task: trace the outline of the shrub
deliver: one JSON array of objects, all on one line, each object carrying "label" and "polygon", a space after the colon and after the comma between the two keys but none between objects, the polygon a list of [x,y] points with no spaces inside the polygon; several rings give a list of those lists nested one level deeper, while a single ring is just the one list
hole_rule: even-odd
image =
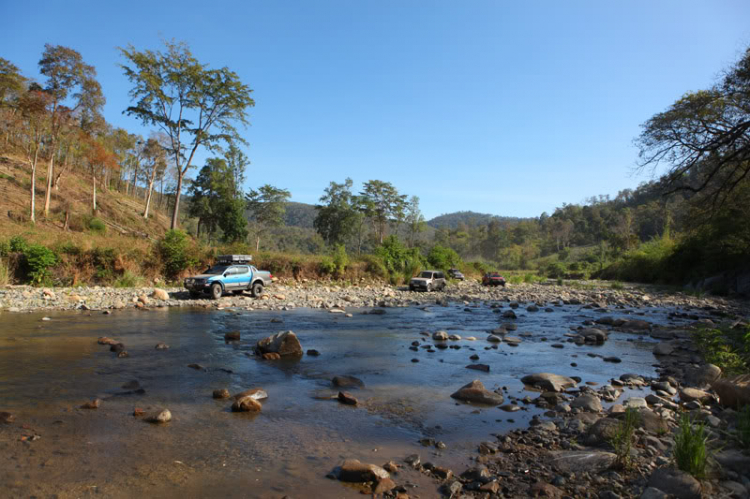
[{"label": "shrub", "polygon": [[391,277],[391,282],[396,275],[404,275],[418,265],[422,265],[424,260],[418,248],[408,249],[400,242],[396,236],[389,236],[380,247],[376,249],[376,255],[380,258]]},{"label": "shrub", "polygon": [[32,284],[37,285],[48,285],[51,281],[51,276],[49,269],[58,263],[58,256],[51,250],[45,246],[33,244],[27,247],[26,251],[24,251],[24,257],[29,269],[29,274]]},{"label": "shrub", "polygon": [[0,257],[5,257],[9,255],[11,253],[10,244],[8,241],[0,241]]},{"label": "shrub", "polygon": [[342,244],[337,244],[332,252],[333,256],[332,262],[334,265],[334,270],[337,276],[341,276],[344,274],[349,261],[345,246]]},{"label": "shrub", "polygon": [[708,437],[705,431],[705,423],[702,422],[694,424],[688,415],[683,415],[681,419],[675,441],[673,452],[676,464],[679,469],[688,473],[697,478],[704,478],[708,459],[708,451],[706,445]]},{"label": "shrub", "polygon": [[107,228],[105,223],[101,219],[93,217],[89,220],[88,225],[89,230],[94,233],[101,234],[106,233]]},{"label": "shrub", "polygon": [[141,286],[143,278],[129,271],[125,271],[124,274],[116,279],[113,284],[115,288],[129,288]]},{"label": "shrub", "polygon": [[336,265],[332,259],[324,256],[319,263],[318,267],[321,275],[333,275],[336,271]]},{"label": "shrub", "polygon": [[378,258],[374,256],[370,255],[362,255],[359,259],[365,263],[365,271],[375,277],[381,278],[385,278],[387,276],[388,272],[382,261]]},{"label": "shrub", "polygon": [[453,249],[441,246],[442,245],[434,245],[428,254],[427,259],[430,266],[436,269],[445,270],[457,267],[462,263],[460,257]]},{"label": "shrub", "polygon": [[728,375],[750,373],[750,328],[739,328],[717,329],[702,328],[696,331],[694,339],[707,362],[717,365]]},{"label": "shrub", "polygon": [[82,254],[83,250],[73,242],[68,242],[60,244],[57,248],[57,253],[64,254],[73,256],[77,256]]},{"label": "shrub", "polygon": [[622,290],[624,289],[624,285],[619,281],[615,281],[610,284],[610,288],[614,290]]},{"label": "shrub", "polygon": [[9,248],[11,252],[25,253],[29,246],[26,240],[21,236],[15,236],[10,239],[9,244]]},{"label": "shrub", "polygon": [[636,409],[632,408],[628,408],[625,413],[623,418],[619,423],[613,436],[609,441],[615,452],[616,457],[615,461],[615,465],[620,468],[627,468],[630,464],[630,454],[632,446],[632,440],[635,429],[638,423],[639,415]]},{"label": "shrub", "polygon": [[569,248],[564,248],[558,252],[558,260],[561,261],[565,261],[570,257],[570,253],[571,253]]},{"label": "shrub", "polygon": [[197,263],[189,254],[190,246],[190,242],[186,233],[180,230],[168,230],[165,235],[157,244],[157,250],[162,260],[164,273],[167,278],[174,279],[178,277],[181,272]]},{"label": "shrub", "polygon": [[565,264],[560,262],[550,262],[543,270],[543,272],[547,277],[555,279],[565,277],[567,273],[567,269]]}]

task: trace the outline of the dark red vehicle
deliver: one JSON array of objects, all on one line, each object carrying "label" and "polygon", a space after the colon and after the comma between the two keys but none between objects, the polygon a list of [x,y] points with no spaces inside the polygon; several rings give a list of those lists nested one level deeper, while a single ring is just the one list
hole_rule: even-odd
[{"label": "dark red vehicle", "polygon": [[484,275],[482,281],[482,285],[494,286],[501,285],[505,288],[506,282],[503,276],[496,272],[489,272]]}]

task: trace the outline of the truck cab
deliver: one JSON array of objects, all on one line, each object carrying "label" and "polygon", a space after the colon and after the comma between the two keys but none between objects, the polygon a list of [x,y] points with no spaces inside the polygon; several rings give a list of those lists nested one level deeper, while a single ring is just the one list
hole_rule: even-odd
[{"label": "truck cab", "polygon": [[263,292],[263,288],[271,283],[272,275],[266,271],[260,271],[250,264],[252,257],[248,255],[223,255],[217,258],[217,263],[200,274],[185,279],[184,285],[194,299],[207,292],[214,299],[218,299],[225,293],[241,294],[245,291],[250,291],[253,296],[260,296]]}]

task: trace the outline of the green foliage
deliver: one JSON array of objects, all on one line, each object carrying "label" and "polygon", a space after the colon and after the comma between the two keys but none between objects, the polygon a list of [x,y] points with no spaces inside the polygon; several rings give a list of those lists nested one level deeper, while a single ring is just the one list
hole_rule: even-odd
[{"label": "green foliage", "polygon": [[54,266],[58,263],[58,257],[56,253],[50,249],[42,245],[32,244],[27,247],[24,253],[25,262],[29,270],[28,274],[33,285],[47,285],[51,284],[51,277],[50,268]]},{"label": "green foliage", "polygon": [[333,262],[335,269],[336,274],[340,276],[343,275],[349,262],[349,259],[346,250],[345,246],[343,244],[339,244],[334,247],[332,254],[333,256]]},{"label": "green foliage", "polygon": [[137,287],[141,286],[143,282],[143,278],[129,271],[125,271],[122,276],[119,277],[114,281],[113,286],[117,288],[130,288]]},{"label": "green foliage", "polygon": [[566,277],[567,273],[567,268],[565,264],[561,262],[550,262],[542,271],[543,274],[550,278],[556,279]]},{"label": "green foliage", "polygon": [[563,261],[565,261],[569,259],[571,253],[570,248],[564,248],[558,252],[558,260],[562,262]]},{"label": "green foliage", "polygon": [[717,329],[701,328],[696,331],[693,338],[706,361],[716,365],[721,368],[723,372],[729,375],[738,374],[744,374],[750,372],[750,328],[733,328]]},{"label": "green foliage", "polygon": [[435,244],[427,255],[427,260],[430,266],[435,269],[446,270],[458,267],[462,262],[458,254],[454,250]]},{"label": "green foliage", "polygon": [[369,274],[375,277],[384,278],[388,276],[388,271],[382,260],[378,257],[373,255],[363,255],[358,258],[366,264],[365,271]]},{"label": "green foliage", "polygon": [[11,252],[24,253],[26,252],[29,246],[28,242],[21,236],[15,236],[10,239],[9,243],[9,247]]},{"label": "green foliage", "polygon": [[285,210],[286,203],[291,195],[288,190],[282,189],[267,184],[260,187],[257,191],[252,189],[246,194],[245,199],[246,206],[253,224],[256,238],[256,246],[259,247],[261,234],[265,232],[272,227],[282,226],[284,222]]},{"label": "green foliage", "polygon": [[316,206],[317,214],[313,223],[316,230],[329,245],[344,244],[352,236],[356,228],[360,215],[357,210],[355,197],[351,191],[353,181],[348,177],[343,184],[331,182],[325,190],[325,194],[320,198],[321,205]]},{"label": "green foliage", "polygon": [[332,258],[328,257],[322,257],[319,263],[319,272],[323,275],[332,275],[337,271],[337,267]]},{"label": "green foliage", "polygon": [[180,230],[169,230],[162,239],[158,241],[157,250],[162,260],[164,275],[170,279],[174,279],[178,277],[181,272],[188,268],[197,264],[197,262],[190,254],[190,242],[187,234]]},{"label": "green foliage", "polygon": [[630,456],[633,440],[633,435],[639,420],[639,415],[637,410],[633,408],[627,408],[623,418],[619,423],[612,437],[609,441],[615,452],[616,457],[615,462],[615,466],[622,468],[628,468],[630,465]]},{"label": "green foliage", "polygon": [[93,217],[89,220],[88,225],[89,230],[94,233],[101,234],[105,234],[107,229],[106,225],[101,219]]},{"label": "green foliage", "polygon": [[417,248],[408,249],[396,236],[391,235],[386,238],[381,246],[376,250],[376,254],[381,260],[388,272],[392,281],[402,277],[411,276],[413,272],[425,263],[424,259]]},{"label": "green foliage", "polygon": [[74,256],[80,255],[83,253],[83,249],[74,243],[69,241],[70,242],[65,242],[59,245],[56,249],[59,254],[62,254]]},{"label": "green foliage", "polygon": [[706,477],[706,467],[708,462],[709,452],[707,448],[708,437],[705,430],[705,422],[694,423],[688,415],[684,414],[680,420],[678,431],[674,438],[675,442],[673,452],[674,458],[678,468],[699,479]]},{"label": "green foliage", "polygon": [[604,269],[600,277],[607,279],[615,279],[632,282],[652,283],[665,281],[665,277],[669,275],[672,268],[669,260],[675,250],[675,242],[667,238],[660,238],[642,244],[636,249],[626,252],[621,259]]},{"label": "green foliage", "polygon": [[619,281],[615,281],[610,284],[610,288],[614,290],[623,290],[624,288],[624,286],[622,282]]},{"label": "green foliage", "polygon": [[11,252],[11,248],[10,243],[9,241],[3,241],[0,241],[0,257],[4,257],[8,256]]}]

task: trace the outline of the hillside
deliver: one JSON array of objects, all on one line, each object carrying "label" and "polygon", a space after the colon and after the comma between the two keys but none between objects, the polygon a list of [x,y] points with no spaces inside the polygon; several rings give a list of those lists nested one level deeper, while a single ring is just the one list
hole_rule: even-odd
[{"label": "hillside", "polygon": [[297,227],[313,229],[314,227],[313,221],[317,215],[317,210],[315,209],[315,205],[296,202],[288,202],[286,208],[285,225],[291,227]]},{"label": "hillside", "polygon": [[504,217],[488,214],[479,213],[470,211],[460,211],[452,213],[440,215],[428,221],[427,224],[435,229],[440,228],[456,229],[461,225],[465,225],[468,227],[474,227],[487,224],[492,221],[505,222],[518,222],[525,219],[514,217]]},{"label": "hillside", "polygon": [[[138,189],[138,197],[117,190],[104,190],[101,182],[97,190],[97,212],[92,212],[92,192],[91,179],[76,170],[72,170],[64,177],[58,190],[53,190],[49,217],[45,219],[43,213],[46,164],[38,165],[36,184],[36,225],[29,222],[30,185],[30,170],[27,162],[18,156],[0,155],[0,240],[21,234],[29,240],[49,245],[70,240],[89,248],[105,242],[110,246],[146,246],[141,242],[151,241],[161,237],[169,226],[169,218],[164,209],[168,202],[155,192],[151,205],[149,219],[144,219],[142,215],[145,208],[142,189]],[[93,217],[102,221],[107,226],[105,231],[90,231],[90,224]],[[64,227],[67,213],[68,227]],[[126,189],[123,182],[120,189]]]}]

